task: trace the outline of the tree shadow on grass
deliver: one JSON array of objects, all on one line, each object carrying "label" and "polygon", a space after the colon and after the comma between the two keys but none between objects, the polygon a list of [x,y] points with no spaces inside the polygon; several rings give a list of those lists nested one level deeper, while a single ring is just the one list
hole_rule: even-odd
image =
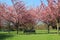
[{"label": "tree shadow on grass", "polygon": [[57,32],[48,32],[50,33],[47,32],[45,33],[35,33],[38,34],[57,34]]},{"label": "tree shadow on grass", "polygon": [[5,40],[6,38],[13,37],[13,35],[5,33],[0,33],[0,40]]},{"label": "tree shadow on grass", "polygon": [[51,33],[46,32],[44,33],[20,33],[20,35],[30,35],[35,34],[33,35],[40,34],[38,35],[45,34],[57,34],[57,32],[49,32]]},{"label": "tree shadow on grass", "polygon": [[45,34],[57,34],[57,32],[53,32],[47,33],[48,32],[44,33],[34,33],[36,34],[40,34],[38,35]]}]

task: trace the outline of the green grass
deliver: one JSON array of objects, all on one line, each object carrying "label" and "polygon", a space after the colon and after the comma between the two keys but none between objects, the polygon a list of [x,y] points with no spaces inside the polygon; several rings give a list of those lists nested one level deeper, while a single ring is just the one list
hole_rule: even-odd
[{"label": "green grass", "polygon": [[10,34],[7,32],[0,32],[0,40],[60,40],[60,34],[56,34],[57,31],[55,30],[51,30],[49,34],[48,35],[47,30],[38,30],[37,29],[36,34],[25,34],[21,32],[20,31],[18,35],[17,36],[16,32],[17,31],[13,32],[14,31],[10,32]]}]

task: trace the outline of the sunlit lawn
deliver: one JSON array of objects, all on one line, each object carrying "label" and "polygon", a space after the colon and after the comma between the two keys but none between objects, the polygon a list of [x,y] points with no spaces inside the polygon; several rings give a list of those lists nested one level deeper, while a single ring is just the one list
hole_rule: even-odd
[{"label": "sunlit lawn", "polygon": [[7,32],[0,32],[0,40],[60,40],[60,34],[56,34],[56,30],[51,30],[49,34],[48,35],[47,30],[38,30],[37,29],[36,34],[25,34],[21,32],[20,31],[18,35],[17,36],[16,31],[12,32],[14,31],[10,32],[10,34]]}]

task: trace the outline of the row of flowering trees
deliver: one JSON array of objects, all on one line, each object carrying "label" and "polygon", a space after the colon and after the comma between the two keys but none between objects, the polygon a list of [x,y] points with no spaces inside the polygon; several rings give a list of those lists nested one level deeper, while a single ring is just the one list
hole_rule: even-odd
[{"label": "row of flowering trees", "polygon": [[36,10],[39,10],[37,11],[39,20],[47,24],[48,26],[48,34],[49,32],[49,26],[52,26],[57,25],[57,33],[59,33],[59,29],[60,17],[60,0],[47,0],[48,4],[48,6],[47,6],[42,2],[40,7]]},{"label": "row of flowering trees", "polygon": [[[0,19],[1,18],[3,19],[1,20],[0,21],[4,20],[8,22],[8,26],[9,30],[8,33],[10,30],[11,26],[10,25],[11,23],[15,26],[17,30],[17,35],[18,33],[19,27],[21,27],[22,25],[23,29],[23,30],[30,29],[30,30],[34,29],[34,25],[36,24],[36,20],[35,15],[37,14],[35,14],[33,9],[31,10],[27,10],[24,3],[20,0],[11,0],[13,5],[11,6],[9,6],[3,3],[0,3],[1,4],[0,7],[0,17],[1,15]],[[2,23],[1,21],[0,23]],[[2,27],[1,25],[0,27]],[[33,14],[34,14],[34,15],[33,16]]]},{"label": "row of flowering trees", "polygon": [[[8,27],[10,31],[11,26],[10,25],[12,23],[16,28],[17,29],[17,34],[18,34],[18,31],[20,27],[23,27],[23,30],[26,30],[27,29],[31,30],[34,29],[34,27],[37,24],[37,20],[38,22],[41,21],[45,23],[48,25],[48,33],[49,33],[49,26],[54,26],[54,25],[57,25],[57,33],[59,33],[59,23],[60,23],[60,1],[59,0],[47,0],[48,3],[47,6],[43,3],[43,1],[41,1],[41,5],[35,8],[30,8],[30,9],[27,9],[23,1],[20,0],[11,0],[13,5],[12,6],[9,6],[3,3],[0,3],[0,28],[2,28],[2,25],[4,23],[3,20],[7,21],[9,26]],[[3,23],[2,22],[3,22]]]}]

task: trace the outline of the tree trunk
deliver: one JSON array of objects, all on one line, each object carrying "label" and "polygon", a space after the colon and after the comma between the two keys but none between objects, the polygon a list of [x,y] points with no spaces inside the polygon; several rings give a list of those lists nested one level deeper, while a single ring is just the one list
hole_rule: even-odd
[{"label": "tree trunk", "polygon": [[49,24],[48,26],[48,34],[49,32]]},{"label": "tree trunk", "polygon": [[59,34],[59,23],[57,23],[57,34]]},{"label": "tree trunk", "polygon": [[1,24],[0,26],[0,32],[2,29]]},{"label": "tree trunk", "polygon": [[16,31],[17,35],[18,33],[18,31],[19,27],[17,23],[15,24],[14,24],[16,28],[17,33]]},{"label": "tree trunk", "polygon": [[18,25],[16,25],[17,29],[17,35],[18,33]]},{"label": "tree trunk", "polygon": [[10,21],[8,24],[8,32],[10,35]]}]

